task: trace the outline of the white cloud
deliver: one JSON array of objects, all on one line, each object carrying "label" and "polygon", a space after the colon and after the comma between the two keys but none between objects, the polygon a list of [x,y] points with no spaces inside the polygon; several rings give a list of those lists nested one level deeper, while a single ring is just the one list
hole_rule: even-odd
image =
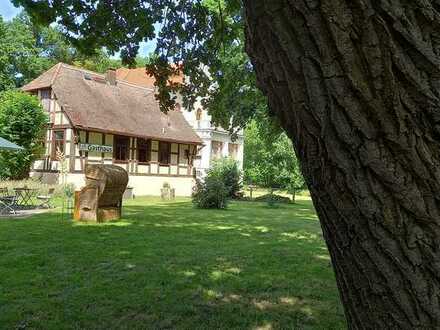
[{"label": "white cloud", "polygon": [[14,17],[21,12],[22,8],[17,8],[8,0],[1,0],[0,3],[0,14],[3,18],[5,20],[10,20]]}]

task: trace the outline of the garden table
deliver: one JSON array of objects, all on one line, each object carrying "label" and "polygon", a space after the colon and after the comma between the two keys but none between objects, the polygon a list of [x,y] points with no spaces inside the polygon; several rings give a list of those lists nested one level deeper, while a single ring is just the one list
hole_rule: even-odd
[{"label": "garden table", "polygon": [[17,199],[17,205],[21,207],[26,206],[33,206],[34,204],[34,199],[38,193],[37,189],[25,188],[16,188],[14,189]]}]

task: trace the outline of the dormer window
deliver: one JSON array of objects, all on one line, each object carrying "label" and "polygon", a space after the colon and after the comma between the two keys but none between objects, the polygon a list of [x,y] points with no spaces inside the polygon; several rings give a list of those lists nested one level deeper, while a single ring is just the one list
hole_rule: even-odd
[{"label": "dormer window", "polygon": [[45,111],[50,112],[51,96],[51,90],[49,89],[43,89],[41,90],[40,91],[40,98],[42,106]]}]

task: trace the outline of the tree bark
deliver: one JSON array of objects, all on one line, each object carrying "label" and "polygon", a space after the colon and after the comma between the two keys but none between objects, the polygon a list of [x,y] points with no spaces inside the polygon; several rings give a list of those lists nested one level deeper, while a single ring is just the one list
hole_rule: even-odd
[{"label": "tree bark", "polygon": [[440,328],[440,100],[440,0],[245,0],[247,50],[256,69],[259,86],[268,97],[270,109],[277,116],[292,140],[317,211],[331,256],[349,327],[353,329],[421,329]]}]

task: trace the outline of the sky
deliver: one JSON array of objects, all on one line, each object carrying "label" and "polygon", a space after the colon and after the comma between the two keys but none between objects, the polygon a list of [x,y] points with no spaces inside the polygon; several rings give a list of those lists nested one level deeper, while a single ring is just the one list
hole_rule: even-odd
[{"label": "sky", "polygon": [[14,5],[8,0],[0,0],[0,14],[3,18],[5,20],[9,20],[11,19],[21,11],[21,9],[14,7]]},{"label": "sky", "polygon": [[[10,20],[19,13],[20,13],[21,9],[22,8],[17,8],[8,0],[0,0],[0,16],[2,16],[4,21],[5,20]],[[145,43],[145,42],[141,43],[140,48],[139,54],[142,56],[146,56],[150,54],[155,48],[156,43],[153,40],[152,42]],[[118,56],[119,55],[114,56],[117,58]]]}]

